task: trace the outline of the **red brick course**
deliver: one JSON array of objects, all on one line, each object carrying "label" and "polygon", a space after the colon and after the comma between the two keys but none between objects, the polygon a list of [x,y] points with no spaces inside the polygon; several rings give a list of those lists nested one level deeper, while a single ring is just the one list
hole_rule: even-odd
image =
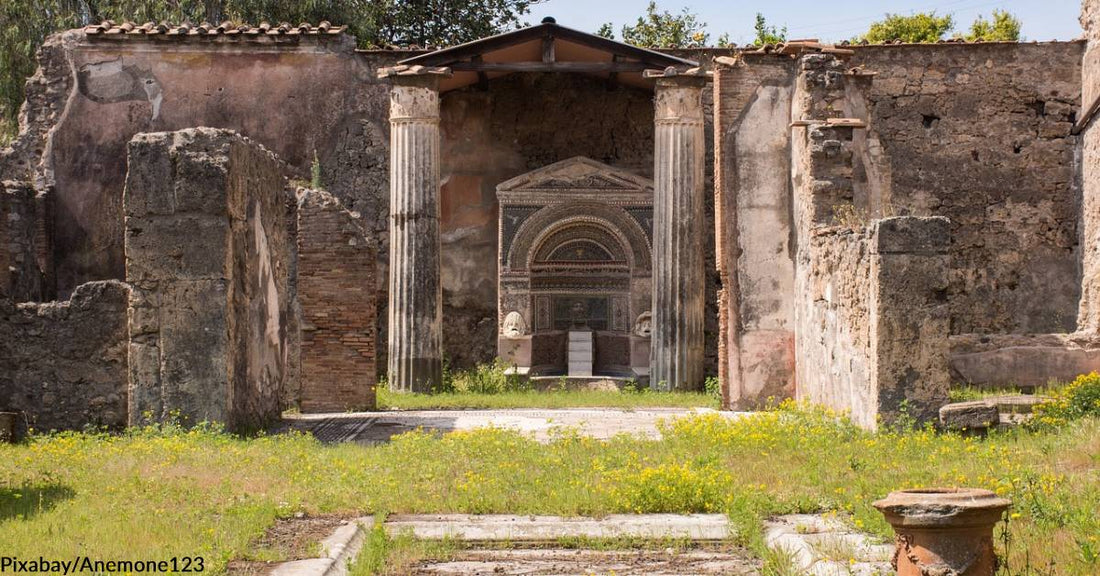
[{"label": "red brick course", "polygon": [[320,412],[375,409],[376,404],[375,392],[376,382],[376,247],[364,231],[357,215],[345,209],[337,199],[326,192],[315,190],[300,190],[298,214],[298,296],[301,308],[301,380],[300,409],[304,412]]}]

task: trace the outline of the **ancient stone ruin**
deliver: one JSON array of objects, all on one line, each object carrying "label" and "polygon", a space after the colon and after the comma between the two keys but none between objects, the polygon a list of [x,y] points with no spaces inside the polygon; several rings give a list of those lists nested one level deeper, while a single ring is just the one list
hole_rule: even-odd
[{"label": "ancient stone ruin", "polygon": [[548,22],[443,50],[359,50],[341,27],[158,26],[106,23],[55,35],[42,47],[39,71],[28,83],[20,136],[0,157],[0,411],[17,411],[34,428],[116,427],[172,418],[222,421],[239,430],[265,426],[284,410],[339,411],[373,408],[380,377],[394,390],[430,392],[446,360],[459,369],[499,357],[523,375],[632,378],[658,389],[701,389],[707,376],[719,377],[726,409],[754,409],[781,398],[805,399],[842,410],[868,428],[901,412],[932,419],[954,384],[1035,386],[1099,367],[1097,175],[1096,2],[1085,2],[1086,41],[833,46],[807,40],[751,49],[643,50]]}]

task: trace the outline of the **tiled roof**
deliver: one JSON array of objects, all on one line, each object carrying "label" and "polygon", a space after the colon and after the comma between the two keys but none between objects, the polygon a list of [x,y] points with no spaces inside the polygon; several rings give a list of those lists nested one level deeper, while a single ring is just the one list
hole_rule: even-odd
[{"label": "tiled roof", "polygon": [[112,21],[106,21],[100,24],[87,26],[83,30],[89,38],[111,39],[116,38],[154,37],[197,37],[214,36],[252,38],[275,36],[302,37],[321,37],[342,35],[347,26],[334,26],[324,21],[316,26],[306,23],[295,25],[284,23],[274,25],[264,22],[256,26],[227,22],[217,25],[206,23],[195,25],[188,23],[179,24],[153,23],[137,24],[132,22],[116,23]]}]

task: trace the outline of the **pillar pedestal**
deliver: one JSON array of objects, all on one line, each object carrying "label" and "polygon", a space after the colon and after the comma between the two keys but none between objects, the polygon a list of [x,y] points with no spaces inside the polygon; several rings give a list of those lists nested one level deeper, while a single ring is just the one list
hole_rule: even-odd
[{"label": "pillar pedestal", "polygon": [[924,576],[930,574],[948,574],[960,576],[993,576],[996,568],[993,534],[995,526],[1011,503],[1008,499],[999,498],[991,491],[979,489],[917,489],[892,492],[888,497],[873,504],[885,517],[896,533],[896,548],[894,563],[898,576]]},{"label": "pillar pedestal", "polygon": [[702,93],[707,78],[694,75],[671,75],[657,79],[655,93],[655,153],[654,186],[652,339],[650,386],[660,390],[697,390],[703,387],[704,315],[705,282],[703,244],[705,232],[704,191],[705,144]]},{"label": "pillar pedestal", "polygon": [[415,73],[394,69],[381,71],[392,81],[390,104],[390,227],[388,333],[388,385],[391,390],[409,392],[430,392],[433,386],[442,383],[442,295],[440,275],[440,234],[439,230],[440,154],[438,73]]}]

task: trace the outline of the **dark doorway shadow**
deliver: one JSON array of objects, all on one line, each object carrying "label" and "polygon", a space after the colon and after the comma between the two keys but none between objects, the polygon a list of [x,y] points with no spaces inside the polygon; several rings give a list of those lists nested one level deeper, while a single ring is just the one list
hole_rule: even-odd
[{"label": "dark doorway shadow", "polygon": [[51,483],[47,484],[27,485],[17,488],[0,487],[0,522],[15,519],[26,519],[51,509],[59,503],[74,497],[75,493],[71,488],[59,484]]},{"label": "dark doorway shadow", "polygon": [[275,433],[292,431],[307,432],[323,443],[330,444],[349,442],[369,445],[388,443],[394,436],[419,429],[438,434],[442,434],[454,431],[456,418],[443,415],[435,415],[423,418],[404,414],[398,411],[384,416],[366,416],[342,415],[319,419],[305,418],[284,419],[282,424]]}]

